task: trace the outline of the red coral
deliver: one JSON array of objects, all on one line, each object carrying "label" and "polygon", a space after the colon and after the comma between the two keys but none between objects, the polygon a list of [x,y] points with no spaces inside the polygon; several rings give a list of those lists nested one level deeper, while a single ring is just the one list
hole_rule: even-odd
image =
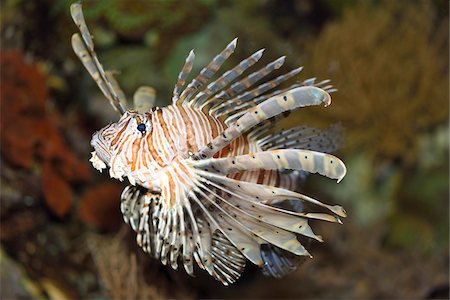
[{"label": "red coral", "polygon": [[43,192],[48,205],[55,214],[61,217],[70,211],[72,194],[69,182],[85,181],[89,179],[90,174],[86,163],[81,163],[68,146],[52,120],[52,115],[57,113],[47,111],[46,106],[48,95],[46,85],[46,78],[35,65],[25,63],[22,55],[18,52],[2,52],[0,59],[2,74],[1,103],[1,112],[0,129],[2,133],[0,140],[1,154],[5,161],[14,166],[28,170],[32,170],[33,164],[42,162],[42,180]]},{"label": "red coral", "polygon": [[119,209],[120,201],[119,196],[123,187],[119,184],[112,182],[106,183],[91,187],[88,191],[86,191],[81,200],[79,210],[79,217],[87,224],[101,230],[117,230],[121,223],[121,217]]},{"label": "red coral", "polygon": [[14,52],[10,53],[6,52],[1,54],[2,83],[1,94],[1,116],[0,129],[2,133],[1,138],[1,152],[3,157],[13,165],[29,169],[31,168],[34,158],[34,147],[37,141],[38,137],[36,133],[42,132],[44,124],[38,120],[42,118],[44,107],[44,101],[47,97],[45,86],[45,77],[34,67],[25,65],[20,54]]},{"label": "red coral", "polygon": [[57,216],[61,217],[67,214],[71,208],[72,202],[72,193],[71,188],[67,181],[63,177],[59,176],[50,162],[46,161],[43,165],[42,172],[42,187],[46,202],[49,207]]}]

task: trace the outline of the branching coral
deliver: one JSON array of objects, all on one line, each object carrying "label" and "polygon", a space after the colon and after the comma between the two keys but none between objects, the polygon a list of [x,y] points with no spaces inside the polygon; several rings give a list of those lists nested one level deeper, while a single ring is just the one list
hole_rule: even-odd
[{"label": "branching coral", "polygon": [[310,65],[314,74],[318,74],[320,78],[330,77],[339,90],[334,97],[333,109],[322,112],[318,111],[313,117],[327,118],[327,124],[331,120],[342,120],[347,130],[348,149],[356,150],[361,147],[374,153],[379,158],[400,159],[404,162],[411,163],[415,160],[419,146],[417,135],[442,123],[448,118],[448,18],[441,20],[436,19],[431,2],[423,1],[410,6],[394,1],[385,1],[381,6],[373,6],[367,1],[344,14],[343,20],[332,23],[325,28],[312,48],[312,57]]}]

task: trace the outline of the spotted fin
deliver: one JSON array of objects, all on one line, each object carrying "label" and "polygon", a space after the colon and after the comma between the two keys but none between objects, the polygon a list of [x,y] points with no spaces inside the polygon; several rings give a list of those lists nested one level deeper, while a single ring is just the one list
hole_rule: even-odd
[{"label": "spotted fin", "polygon": [[120,209],[122,213],[123,217],[125,223],[130,224],[130,225],[134,231],[137,231],[138,229],[140,218],[140,212],[142,211],[143,207],[146,202],[144,198],[145,190],[135,186],[130,185],[126,187],[122,193],[121,198],[121,202]]},{"label": "spotted fin", "polygon": [[211,196],[214,196],[216,200],[219,199],[236,210],[231,216],[235,215],[236,212],[252,218],[259,222],[263,222],[268,225],[272,225],[276,227],[308,237],[316,240],[322,242],[322,238],[314,233],[308,224],[307,219],[303,217],[299,218],[298,215],[291,211],[277,207],[273,207],[264,203],[258,202],[256,198],[249,197],[240,189],[234,186],[220,181],[211,177],[207,179],[204,177],[201,181],[219,191],[225,192],[225,195],[220,195],[211,191]]},{"label": "spotted fin", "polygon": [[225,118],[229,115],[236,111],[240,111],[241,107],[245,106],[248,102],[257,97],[278,86],[285,81],[300,73],[303,67],[298,68],[293,70],[270,81],[264,83],[260,85],[254,89],[246,92],[215,107],[210,110],[210,114],[214,115],[217,118]]},{"label": "spotted fin", "polygon": [[208,181],[203,180],[203,184],[199,184],[199,189],[204,196],[210,203],[209,209],[219,218],[223,218],[229,220],[229,227],[225,228],[225,230],[231,232],[237,229],[249,232],[256,237],[263,240],[267,243],[271,243],[280,247],[297,255],[310,255],[307,251],[298,241],[295,234],[287,230],[274,226],[269,223],[262,222],[252,215],[230,202],[227,196],[222,196],[220,191],[210,185]]},{"label": "spotted fin", "polygon": [[228,89],[224,90],[217,94],[212,97],[202,104],[201,109],[207,114],[210,110],[210,109],[239,94],[252,86],[260,80],[275,70],[280,68],[284,64],[285,60],[285,56],[283,56],[268,64],[264,67],[252,73],[241,80],[232,84]]},{"label": "spotted fin", "polygon": [[173,92],[173,97],[172,99],[173,103],[177,103],[179,98],[180,93],[182,92],[182,88],[183,88],[186,82],[187,77],[190,73],[192,69],[194,60],[195,59],[195,55],[193,50],[192,49],[189,53],[188,57],[187,57],[183,66],[178,76],[178,79],[175,85]]},{"label": "spotted fin", "polygon": [[136,186],[129,185],[125,188],[121,196],[121,203],[120,207],[125,223],[129,223],[133,230],[138,233],[136,238],[138,245],[142,247],[144,251],[154,255],[156,248],[156,229],[155,225],[157,225],[155,221],[152,217],[158,215],[159,207],[160,203],[159,199],[159,195],[150,194],[146,189]]},{"label": "spotted fin", "polygon": [[326,106],[331,105],[331,98],[329,94],[320,88],[315,87],[303,86],[304,87],[299,87],[269,99],[259,104],[251,109],[234,123],[219,135],[210,143],[198,151],[193,157],[197,159],[203,159],[211,157],[218,151],[228,144],[243,133],[263,122],[282,113],[291,111],[301,107],[324,104]]},{"label": "spotted fin", "polygon": [[[290,199],[300,201],[321,207],[326,209],[341,217],[346,217],[346,212],[341,206],[335,205],[334,206],[325,204],[317,200],[302,194],[281,188],[237,180],[218,174],[211,172],[198,170],[197,173],[204,178],[211,181],[215,181],[232,189],[240,191],[246,195],[264,203],[271,204],[274,202]],[[341,223],[340,219],[326,214],[316,213],[309,213],[299,212],[294,215],[313,219],[317,219]]]},{"label": "spotted fin", "polygon": [[[287,88],[276,90],[271,93],[267,93],[255,98],[249,98],[244,101],[238,106],[233,106],[233,109],[229,109],[222,113],[222,117],[224,120],[225,124],[230,125],[233,123],[244,114],[245,114],[247,110],[271,98],[281,94],[298,87],[305,86],[313,86],[318,87],[322,89],[330,94],[336,91],[332,85],[322,86],[331,80],[324,80],[320,82],[316,83],[314,78],[310,78],[302,82],[293,84]],[[282,117],[278,117],[271,123],[276,123],[277,119],[279,119]],[[290,78],[285,78],[286,80]]]},{"label": "spotted fin", "polygon": [[[191,195],[204,213],[211,228],[219,230],[241,254],[257,265],[267,269],[266,263],[270,262],[272,267],[277,266],[281,268],[287,268],[289,255],[284,256],[278,250],[271,254],[266,251],[263,255],[262,250],[264,245],[271,245],[286,252],[300,256],[310,256],[308,252],[298,239],[298,234],[322,242],[322,238],[314,233],[308,223],[309,218],[334,222],[341,222],[338,217],[324,213],[303,210],[300,212],[288,210],[274,206],[278,200],[282,201],[288,199],[306,202],[314,206],[326,208],[338,216],[345,217],[345,211],[339,206],[329,206],[309,197],[281,188],[277,188],[264,185],[236,180],[226,176],[226,172],[234,170],[219,167],[209,170],[205,170],[206,163],[202,161],[192,161],[192,165],[195,169],[197,183]],[[248,165],[247,169],[252,171],[252,166]],[[279,270],[278,274],[285,274]]]},{"label": "spotted fin", "polygon": [[[213,206],[216,205],[211,202],[211,197],[198,187],[190,195],[190,199],[200,206],[205,216],[208,223],[214,228],[220,230],[227,239],[248,259],[254,264],[262,266],[263,262],[259,251],[260,245],[260,241],[251,236],[247,230],[239,224],[236,224],[233,218],[229,218],[217,217],[217,214],[213,212]],[[235,230],[228,230],[231,226],[235,227]]]},{"label": "spotted fin", "polygon": [[268,134],[264,137],[259,139],[257,142],[260,147],[264,150],[285,149],[302,149],[330,153],[334,152],[340,148],[342,144],[343,130],[342,126],[339,124],[335,124],[324,130],[302,125],[285,130],[281,130],[272,134]]},{"label": "spotted fin", "polygon": [[228,174],[242,171],[269,170],[300,170],[312,173],[318,173],[327,177],[341,181],[346,173],[346,168],[343,162],[335,156],[328,154],[309,150],[289,149],[280,149],[249,154],[232,157],[218,158],[212,158],[204,160],[195,161],[195,167],[207,171],[214,171],[223,174]]},{"label": "spotted fin", "polygon": [[222,65],[225,61],[234,51],[236,47],[237,42],[237,38],[236,38],[226,46],[226,47],[221,53],[214,57],[214,59],[205,67],[201,70],[200,74],[196,77],[190,82],[185,90],[181,93],[179,101],[188,102],[195,92],[202,86],[207,83],[209,79],[213,76]]},{"label": "spotted fin", "polygon": [[[200,239],[197,226],[197,223],[192,214],[186,216],[182,207],[180,205],[177,210],[169,210],[163,205],[163,201],[160,194],[154,194],[143,188],[136,186],[129,186],[124,189],[121,198],[121,209],[125,222],[130,224],[133,230],[137,232],[136,240],[139,246],[146,252],[158,259],[164,264],[170,264],[172,268],[177,269],[179,256],[181,255],[183,259],[183,264],[188,274],[193,275],[193,267],[194,255],[197,251],[204,257],[211,257],[211,251],[205,252],[204,245],[211,244],[211,240],[205,241],[202,245],[198,242]],[[186,229],[186,224],[189,224],[189,230]],[[190,210],[185,207],[186,212]],[[180,232],[187,233],[181,235]]]},{"label": "spotted fin", "polygon": [[235,282],[241,275],[245,269],[246,261],[245,257],[239,251],[224,235],[221,231],[217,230],[213,233],[212,240],[212,257],[214,260],[214,272],[213,276],[220,281],[225,285]]},{"label": "spotted fin", "polygon": [[265,49],[261,49],[242,61],[236,66],[232,69],[226,72],[219,78],[215,81],[209,84],[206,89],[196,95],[192,102],[195,107],[198,108],[203,104],[205,100],[218,91],[225,87],[232,82],[246,70],[257,62],[258,62],[262,55]]},{"label": "spotted fin", "polygon": [[305,260],[304,257],[297,256],[276,246],[268,244],[261,245],[261,254],[264,261],[264,265],[262,269],[263,274],[267,276],[271,276],[277,278],[281,278],[294,271],[295,271],[300,263]]}]

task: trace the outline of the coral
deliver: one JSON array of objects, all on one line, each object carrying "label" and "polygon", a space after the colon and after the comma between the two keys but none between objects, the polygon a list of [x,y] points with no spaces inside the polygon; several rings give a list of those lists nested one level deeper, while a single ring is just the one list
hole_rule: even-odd
[{"label": "coral", "polygon": [[194,298],[191,289],[180,281],[176,282],[172,282],[165,276],[158,271],[158,267],[152,263],[149,263],[147,258],[137,256],[135,251],[127,248],[128,241],[126,233],[129,231],[124,227],[114,236],[109,236],[94,234],[87,235],[87,243],[92,255],[102,281],[108,293],[112,299],[172,299],[176,298],[185,299],[189,299]]},{"label": "coral", "polygon": [[327,122],[341,120],[347,129],[347,150],[352,151],[363,148],[374,153],[377,158],[386,158],[412,164],[417,157],[419,148],[417,135],[427,131],[446,121],[449,113],[448,92],[448,18],[437,19],[431,2],[423,1],[410,5],[403,5],[408,1],[387,1],[377,5],[365,2],[352,9],[346,11],[342,20],[327,25],[311,49],[312,54],[309,67],[319,78],[330,77],[333,83],[339,90],[334,96],[333,108],[324,111],[314,110],[312,114],[305,115],[305,119],[318,118]]},{"label": "coral", "polygon": [[340,120],[346,128],[346,145],[343,150],[348,156],[348,174],[340,189],[332,188],[328,193],[337,199],[348,202],[347,209],[352,210],[356,223],[366,228],[385,226],[384,247],[411,249],[416,252],[428,253],[432,249],[438,249],[448,242],[448,222],[443,221],[448,208],[448,134],[440,129],[447,121],[449,112],[448,93],[448,17],[439,17],[439,12],[435,11],[432,2],[421,1],[406,6],[404,1],[385,1],[378,3],[364,2],[345,12],[341,19],[326,26],[311,49],[311,59],[308,67],[321,77],[330,77],[339,91],[333,95],[333,104],[326,111],[312,109],[301,116],[306,120],[317,119],[324,124]]},{"label": "coral", "polygon": [[82,164],[67,145],[53,120],[58,113],[47,110],[46,104],[47,98],[46,78],[35,65],[25,63],[24,58],[19,52],[3,52],[1,58],[2,79],[1,100],[1,112],[0,129],[2,133],[0,141],[2,158],[11,165],[30,171],[34,170],[36,166],[41,169],[42,188],[47,204],[56,215],[61,217],[68,213],[71,206],[72,198],[71,183],[89,180],[90,174],[86,164]]},{"label": "coral", "polygon": [[63,216],[68,213],[71,207],[72,203],[72,191],[70,186],[68,182],[61,175],[56,172],[54,168],[50,162],[45,162],[42,168],[42,184],[43,192],[45,196],[47,204],[51,209],[57,216]]},{"label": "coral", "polygon": [[97,229],[106,231],[117,230],[122,223],[122,219],[119,210],[120,200],[119,196],[123,188],[123,186],[119,184],[111,182],[100,184],[89,187],[89,188],[80,199],[79,214],[80,219],[89,225]]},{"label": "coral", "polygon": [[402,188],[398,190],[395,196],[396,204],[396,212],[390,217],[391,231],[386,241],[389,245],[413,248],[429,253],[437,248],[448,246],[449,238],[448,213],[449,203],[449,126],[445,125],[430,133],[422,135],[419,140],[421,153],[413,168],[409,169],[401,184]]}]

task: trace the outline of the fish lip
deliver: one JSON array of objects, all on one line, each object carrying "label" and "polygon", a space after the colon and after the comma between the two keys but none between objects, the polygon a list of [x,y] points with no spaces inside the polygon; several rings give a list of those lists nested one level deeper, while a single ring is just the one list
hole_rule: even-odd
[{"label": "fish lip", "polygon": [[96,131],[93,135],[90,143],[93,148],[94,148],[95,152],[100,159],[108,166],[111,158],[111,153],[107,150],[110,148],[108,143],[102,138],[100,132]]}]

